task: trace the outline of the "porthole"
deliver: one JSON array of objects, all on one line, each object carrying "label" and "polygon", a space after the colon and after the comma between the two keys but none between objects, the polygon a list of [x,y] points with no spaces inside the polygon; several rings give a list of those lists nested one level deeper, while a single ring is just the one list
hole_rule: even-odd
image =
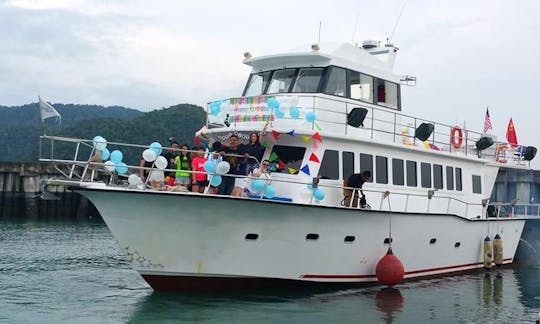
[{"label": "porthole", "polygon": [[429,242],[429,244],[435,244],[437,240],[436,238],[431,238]]},{"label": "porthole", "polygon": [[384,240],[384,244],[390,244],[392,242],[393,244],[393,239],[389,238],[385,238]]},{"label": "porthole", "polygon": [[310,233],[306,235],[306,240],[317,240],[319,238],[319,234],[314,233]]},{"label": "porthole", "polygon": [[355,241],[355,236],[349,236],[351,235],[347,236],[344,238],[344,242],[349,243],[353,243],[351,242]]},{"label": "porthole", "polygon": [[247,235],[246,233],[245,239],[248,240],[257,240],[259,236],[258,234],[254,233],[248,233]]},{"label": "porthole", "polygon": [[460,247],[461,243],[460,242],[456,242],[454,246],[456,248]]}]

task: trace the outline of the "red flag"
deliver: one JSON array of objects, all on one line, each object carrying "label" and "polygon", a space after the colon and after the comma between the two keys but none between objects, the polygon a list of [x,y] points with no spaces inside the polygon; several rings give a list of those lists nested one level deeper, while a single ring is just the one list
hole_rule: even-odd
[{"label": "red flag", "polygon": [[488,108],[487,107],[486,112],[484,124],[484,129],[483,133],[487,133],[490,130],[492,130],[492,125],[490,117]]},{"label": "red flag", "polygon": [[280,135],[281,135],[281,133],[277,131],[273,130],[272,129],[272,134],[275,140],[278,140]]},{"label": "red flag", "polygon": [[320,142],[322,142],[322,139],[319,133],[317,132],[315,132],[312,136],[312,138],[318,140]]},{"label": "red flag", "polygon": [[310,161],[311,161],[315,162],[320,163],[320,161],[317,156],[313,153],[311,153],[309,160]]},{"label": "red flag", "polygon": [[195,136],[193,140],[194,142],[194,144],[199,145],[201,145],[201,143],[198,137],[199,136]]},{"label": "red flag", "polygon": [[518,146],[518,142],[517,137],[512,118],[510,118],[506,134],[506,138],[509,144],[513,147],[514,147]]},{"label": "red flag", "polygon": [[282,161],[278,161],[278,169],[284,169],[286,166]]}]

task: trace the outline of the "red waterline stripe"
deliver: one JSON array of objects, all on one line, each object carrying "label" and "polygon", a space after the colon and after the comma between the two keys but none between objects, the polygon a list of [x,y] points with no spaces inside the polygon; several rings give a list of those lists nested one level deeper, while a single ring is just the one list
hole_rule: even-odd
[{"label": "red waterline stripe", "polygon": [[[377,274],[367,275],[324,275],[306,274],[301,276],[302,278],[323,279],[356,279],[371,278],[375,278]],[[480,265],[484,262],[477,262],[475,263],[471,263],[467,264],[457,265],[442,267],[432,268],[405,272],[405,275],[412,274],[416,274],[420,273],[437,271],[442,270],[454,269],[459,268]],[[513,258],[507,258],[502,261],[511,261]]]}]

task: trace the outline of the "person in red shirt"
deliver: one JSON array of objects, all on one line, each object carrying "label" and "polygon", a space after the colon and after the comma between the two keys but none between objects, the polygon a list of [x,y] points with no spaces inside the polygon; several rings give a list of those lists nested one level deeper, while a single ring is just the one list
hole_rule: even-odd
[{"label": "person in red shirt", "polygon": [[207,176],[204,169],[204,163],[208,160],[205,157],[205,152],[204,148],[200,147],[197,150],[196,157],[192,159],[191,165],[193,171],[197,171],[197,173],[192,173],[192,191],[195,192],[203,193],[207,184],[208,186]]}]

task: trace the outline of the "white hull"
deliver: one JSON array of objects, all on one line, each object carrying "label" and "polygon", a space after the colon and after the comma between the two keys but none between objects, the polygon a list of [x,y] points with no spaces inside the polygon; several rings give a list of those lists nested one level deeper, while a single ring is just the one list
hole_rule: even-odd
[{"label": "white hull", "polygon": [[[370,211],[209,196],[186,193],[144,192],[125,190],[77,189],[94,203],[133,266],[145,279],[158,277],[211,279],[222,278],[257,278],[317,282],[348,283],[365,283],[376,282],[375,269],[378,260],[385,254],[388,247],[383,241],[389,237],[389,213],[384,211]],[[483,267],[482,242],[488,232],[491,239],[498,232],[504,240],[504,263],[512,263],[525,221],[524,219],[511,218],[498,221],[470,220],[453,215],[412,213],[392,213],[392,248],[405,267],[405,278],[415,278],[469,270]],[[257,240],[246,240],[246,234],[258,234]],[[316,240],[306,240],[306,234],[319,234]],[[346,236],[354,236],[354,242],[343,242]],[[152,285],[156,288],[167,289],[162,285]],[[430,239],[436,239],[436,243],[430,244]]]}]

